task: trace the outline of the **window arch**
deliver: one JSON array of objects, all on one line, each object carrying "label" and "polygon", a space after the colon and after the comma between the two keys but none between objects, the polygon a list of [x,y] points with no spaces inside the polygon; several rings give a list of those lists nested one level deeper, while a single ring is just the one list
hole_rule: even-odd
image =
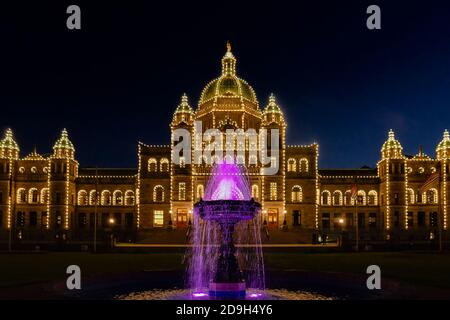
[{"label": "window arch", "polygon": [[437,189],[433,188],[427,190],[426,195],[426,200],[428,204],[437,204],[438,202],[438,194]]},{"label": "window arch", "polygon": [[302,172],[309,172],[309,163],[307,159],[305,158],[303,158],[299,160],[299,171]]},{"label": "window arch", "polygon": [[326,190],[325,190],[323,191],[322,192],[321,200],[322,205],[330,205],[331,199],[331,195],[330,191]]},{"label": "window arch", "polygon": [[259,199],[259,188],[257,184],[253,184],[252,187],[252,198],[257,199]]},{"label": "window arch", "polygon": [[134,191],[130,190],[127,190],[125,193],[125,205],[130,206],[131,206],[135,204],[135,198]]},{"label": "window arch", "polygon": [[415,203],[415,199],[414,190],[411,188],[407,188],[406,191],[406,198],[407,204],[413,204]]},{"label": "window arch", "polygon": [[157,170],[157,160],[154,158],[149,158],[148,163],[148,171],[151,172],[156,172]]},{"label": "window arch", "polygon": [[369,205],[378,205],[378,194],[376,190],[370,190],[368,194],[368,200],[367,198],[368,204]]},{"label": "window arch", "polygon": [[354,199],[352,197],[352,192],[351,190],[347,190],[345,193],[344,201],[346,206],[349,206],[354,205]]},{"label": "window arch", "polygon": [[156,202],[164,202],[164,190],[163,186],[159,185],[156,185],[153,189],[153,201]]},{"label": "window arch", "polygon": [[169,160],[166,158],[162,158],[160,161],[160,171],[163,172],[169,172]]},{"label": "window arch", "polygon": [[294,158],[290,158],[288,161],[288,172],[296,172],[296,160]]},{"label": "window arch", "polygon": [[111,205],[111,194],[109,190],[103,190],[101,193],[101,205],[105,206],[106,205]]},{"label": "window arch", "polygon": [[294,202],[302,202],[303,198],[302,190],[301,186],[297,185],[296,185],[292,187],[291,196],[291,201]]},{"label": "window arch", "polygon": [[89,193],[89,205],[91,205],[91,206],[96,204],[97,200],[96,201],[97,195],[95,194],[97,194],[96,190],[91,190]]},{"label": "window arch", "polygon": [[112,204],[116,206],[122,205],[123,203],[122,191],[118,190],[115,190],[113,193]]},{"label": "window arch", "polygon": [[204,186],[202,184],[198,184],[197,187],[196,197],[199,201],[202,197],[203,199],[204,193]]},{"label": "window arch", "polygon": [[45,204],[49,202],[49,188],[45,188],[41,189],[40,203]]},{"label": "window arch", "polygon": [[365,205],[367,204],[366,199],[366,192],[363,190],[358,190],[357,194],[358,204],[359,205]]},{"label": "window arch", "polygon": [[78,205],[88,205],[88,195],[86,191],[84,190],[80,190],[78,193],[77,201]]},{"label": "window arch", "polygon": [[39,193],[37,189],[38,188],[30,188],[28,194],[28,202],[31,203],[38,203],[39,201]]},{"label": "window arch", "polygon": [[337,206],[341,206],[343,203],[343,195],[341,191],[339,190],[335,190],[333,193],[333,205]]}]

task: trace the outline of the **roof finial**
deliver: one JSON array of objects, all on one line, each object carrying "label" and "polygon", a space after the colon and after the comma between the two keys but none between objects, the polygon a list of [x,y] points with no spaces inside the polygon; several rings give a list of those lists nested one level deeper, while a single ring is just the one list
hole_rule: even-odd
[{"label": "roof finial", "polygon": [[229,40],[228,40],[226,45],[227,47],[227,52],[231,52],[231,44]]}]

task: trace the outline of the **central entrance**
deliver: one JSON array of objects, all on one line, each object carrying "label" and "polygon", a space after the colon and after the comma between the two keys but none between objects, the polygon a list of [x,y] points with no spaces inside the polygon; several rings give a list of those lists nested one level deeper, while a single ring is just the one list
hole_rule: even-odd
[{"label": "central entrance", "polygon": [[186,228],[187,226],[187,220],[188,210],[186,209],[178,209],[177,212],[176,227],[179,228]]}]

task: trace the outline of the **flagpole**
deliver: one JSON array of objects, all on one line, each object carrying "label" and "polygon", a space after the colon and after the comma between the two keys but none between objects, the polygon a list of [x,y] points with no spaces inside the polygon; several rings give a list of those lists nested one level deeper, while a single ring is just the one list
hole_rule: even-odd
[{"label": "flagpole", "polygon": [[442,211],[443,213],[441,202],[442,204],[441,197],[441,181],[440,177],[442,172],[442,167],[440,164],[439,168],[440,172],[439,177],[439,186],[438,191],[439,189],[438,196],[438,218],[439,238],[439,252],[443,252],[442,235],[442,221],[443,219],[441,217]]},{"label": "flagpole", "polygon": [[94,223],[94,253],[98,252],[97,251],[97,215],[98,207],[97,209],[98,203],[98,167],[96,166],[95,174],[96,180],[96,184],[95,193],[96,191],[95,198]]},{"label": "flagpole", "polygon": [[354,192],[356,193],[355,197],[353,197],[354,202],[355,200],[355,211],[356,227],[355,231],[356,235],[356,246],[355,251],[358,252],[359,250],[359,226],[358,207],[358,193],[357,176],[355,175],[354,181],[356,191]]},{"label": "flagpole", "polygon": [[[8,247],[8,251],[11,252],[12,252],[12,229],[15,221],[14,220],[14,214],[15,206],[13,207],[12,204],[13,199],[12,198],[12,175],[11,164],[10,162],[9,172],[10,170],[9,177],[9,190],[8,194],[10,207],[9,210],[10,210],[9,225],[9,232]],[[12,206],[13,208],[12,210],[11,208]]]}]

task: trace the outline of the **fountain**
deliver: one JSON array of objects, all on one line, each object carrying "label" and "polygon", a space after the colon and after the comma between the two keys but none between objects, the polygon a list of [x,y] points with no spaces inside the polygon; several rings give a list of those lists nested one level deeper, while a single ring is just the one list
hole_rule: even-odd
[{"label": "fountain", "polygon": [[264,287],[264,272],[260,232],[260,219],[259,215],[261,207],[251,196],[250,188],[247,175],[243,166],[227,163],[215,164],[212,170],[211,175],[206,187],[204,197],[194,205],[194,230],[191,241],[190,262],[188,268],[188,285],[193,292],[193,297],[200,297],[207,294],[210,298],[245,298],[249,287],[252,291],[251,296],[255,298]]}]

